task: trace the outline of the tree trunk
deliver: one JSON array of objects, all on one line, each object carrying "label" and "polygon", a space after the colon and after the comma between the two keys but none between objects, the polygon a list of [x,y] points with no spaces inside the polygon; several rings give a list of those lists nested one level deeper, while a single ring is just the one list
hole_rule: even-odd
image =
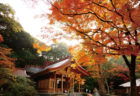
[{"label": "tree trunk", "polygon": [[98,66],[99,72],[98,70],[99,74],[98,72],[99,76],[97,79],[99,87],[99,91],[101,96],[105,96],[106,94],[106,92],[104,80],[102,76],[102,72],[100,64],[98,64]]},{"label": "tree trunk", "polygon": [[130,80],[131,84],[130,82],[131,87],[131,91],[130,96],[137,96],[136,83],[136,77],[135,73],[136,63],[136,56],[132,55],[131,58],[131,63],[129,69],[129,76]]},{"label": "tree trunk", "polygon": [[130,79],[131,90],[130,93],[131,91],[130,96],[137,96],[136,93],[137,93],[136,88],[136,80],[135,71],[133,70],[129,70],[130,72],[129,71]]},{"label": "tree trunk", "polygon": [[109,84],[108,83],[107,79],[105,79],[105,81],[107,89],[107,93],[110,94]]},{"label": "tree trunk", "polygon": [[97,79],[99,86],[99,91],[101,96],[105,96],[106,92],[106,90],[104,84],[103,78],[99,78]]},{"label": "tree trunk", "polygon": [[136,77],[135,73],[136,63],[136,56],[135,55],[131,55],[131,61],[130,63],[125,55],[123,55],[123,59],[124,57],[125,62],[129,69],[129,73],[130,85],[131,89],[130,87],[130,96],[137,96],[136,83]]}]

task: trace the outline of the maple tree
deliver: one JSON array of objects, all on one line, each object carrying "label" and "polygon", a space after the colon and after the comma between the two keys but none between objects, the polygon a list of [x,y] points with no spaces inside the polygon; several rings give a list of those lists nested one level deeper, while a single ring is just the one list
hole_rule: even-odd
[{"label": "maple tree", "polygon": [[2,47],[1,44],[4,40],[1,34],[0,35],[0,68],[7,68],[11,70],[13,70],[14,65],[14,61],[17,60],[8,56],[11,54],[11,50],[13,49]]},{"label": "maple tree", "polygon": [[[103,75],[104,72],[102,70],[102,65],[106,62],[101,61],[106,58],[104,56],[100,56],[100,58],[102,58],[99,62],[99,56],[98,58],[99,55],[94,55],[91,59],[92,60],[93,57],[94,63],[93,61],[92,64],[88,65],[88,62],[86,66],[87,66],[87,69],[90,73],[93,78],[97,78],[98,83],[99,87],[100,94],[102,95],[106,94],[105,83],[104,81],[105,79]],[[95,59],[94,56],[96,57]],[[91,63],[91,61],[89,62]],[[85,63],[86,65],[86,62]]]},{"label": "maple tree", "polygon": [[76,68],[76,66],[82,65],[80,66],[85,66],[86,68],[90,73],[90,74],[93,78],[97,78],[98,83],[99,87],[99,90],[102,95],[106,93],[105,84],[103,75],[102,66],[107,60],[105,57],[106,56],[101,55],[97,54],[99,55],[91,53],[91,51],[87,51],[86,47],[81,45],[82,46],[78,46],[78,45],[74,47],[70,47],[69,50],[69,52],[72,54],[73,58],[72,58],[75,62],[75,64],[72,64],[72,67]]},{"label": "maple tree", "polygon": [[[124,59],[129,70],[129,74],[131,83],[131,95],[129,96],[136,96],[136,79],[135,74],[136,62],[136,58],[140,50],[139,46],[140,28],[140,17],[139,19],[140,13],[140,8],[138,0],[57,0],[51,3],[52,7],[52,9],[51,7],[52,12],[49,17],[51,23],[55,23],[55,20],[59,21],[65,25],[63,28],[66,32],[70,34],[75,33],[79,38],[84,40],[83,45],[87,45],[88,49],[92,51],[93,53],[102,54],[106,54],[106,56],[117,55],[121,55]],[[128,56],[132,57],[131,58],[130,62],[127,57],[127,56]],[[104,50],[102,51],[99,50]]]},{"label": "maple tree", "polygon": [[[112,92],[111,91],[110,89],[118,89],[120,84],[124,83],[125,82],[129,81],[128,71],[127,66],[126,66],[123,64],[121,64],[125,62],[115,62],[117,61],[121,61],[120,58],[116,60],[115,61],[112,57],[111,59],[104,64],[103,64],[102,68],[103,76],[105,79],[105,83],[107,87],[108,93]],[[122,57],[121,59],[123,60]]]},{"label": "maple tree", "polygon": [[6,48],[2,47],[0,47],[0,59],[1,57],[0,62],[0,67],[3,68],[1,67],[13,69],[14,63],[12,62],[16,60],[14,59],[9,57],[8,55],[11,54],[11,49]]},{"label": "maple tree", "polygon": [[0,33],[0,80],[1,84],[0,82],[0,87],[6,83],[7,83],[8,80],[14,80],[13,76],[12,76],[11,72],[13,72],[14,66],[14,61],[17,59],[13,58],[10,58],[9,56],[11,53],[11,49],[7,48],[1,46],[1,43],[4,41],[2,36]]},{"label": "maple tree", "polygon": [[85,83],[85,79],[83,79],[82,74],[76,73],[71,70],[74,69],[74,70],[78,67],[74,62],[69,68],[68,66],[67,73],[67,74],[71,81],[72,79],[73,83],[73,88],[72,88],[74,92],[75,87],[74,89],[74,85],[77,84],[78,84],[78,88],[79,86],[78,90],[80,93],[80,88],[82,87],[79,87]]},{"label": "maple tree", "polygon": [[34,42],[33,47],[36,48],[38,53],[41,53],[41,51],[47,51],[51,50],[51,47],[47,46],[48,45],[42,44],[40,46],[39,42],[36,43],[35,44]]}]

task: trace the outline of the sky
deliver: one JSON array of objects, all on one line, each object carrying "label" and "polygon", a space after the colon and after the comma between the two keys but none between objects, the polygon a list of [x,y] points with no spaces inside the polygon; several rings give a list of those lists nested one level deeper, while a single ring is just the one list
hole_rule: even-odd
[{"label": "sky", "polygon": [[44,12],[48,13],[50,12],[49,10],[49,6],[45,6],[42,2],[41,6],[36,5],[36,7],[33,7],[31,4],[31,2],[24,2],[24,0],[0,0],[0,2],[5,3],[3,4],[8,4],[15,10],[15,14],[16,20],[20,22],[20,23],[24,29],[24,30],[28,32],[33,36],[39,38],[37,39],[42,39],[38,37],[40,36],[39,35],[41,31],[41,27],[44,26],[45,26],[45,24],[49,22],[47,19],[45,21],[40,18],[36,18],[37,16],[38,15],[43,13]]},{"label": "sky", "polygon": [[[55,29],[53,31],[57,32],[58,30],[61,31],[63,31],[60,28],[59,24],[53,25],[54,26],[50,25],[49,24],[49,20],[46,18],[39,18],[40,15],[44,13],[45,13],[47,14],[52,12],[49,10],[50,6],[49,4],[46,4],[40,0],[37,1],[40,1],[36,4],[34,5],[30,2],[33,0],[0,0],[0,3],[9,4],[15,11],[15,17],[18,22],[20,22],[20,23],[26,32],[30,33],[32,36],[47,44],[48,45],[52,44],[53,42],[47,38],[42,38],[41,34],[47,34],[47,31],[46,33],[42,33],[41,28],[45,26]],[[64,42],[68,44],[66,45],[75,45],[79,43],[75,40],[71,40],[71,41],[63,39],[59,42]]]}]

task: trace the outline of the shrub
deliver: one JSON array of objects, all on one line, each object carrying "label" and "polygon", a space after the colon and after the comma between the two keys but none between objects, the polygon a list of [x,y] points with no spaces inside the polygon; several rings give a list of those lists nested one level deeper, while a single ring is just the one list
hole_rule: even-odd
[{"label": "shrub", "polygon": [[8,82],[4,85],[8,86],[6,88],[5,86],[3,92],[4,96],[34,96],[38,93],[37,92],[34,87],[34,85],[35,83],[29,79],[25,77],[17,76],[15,82]]}]

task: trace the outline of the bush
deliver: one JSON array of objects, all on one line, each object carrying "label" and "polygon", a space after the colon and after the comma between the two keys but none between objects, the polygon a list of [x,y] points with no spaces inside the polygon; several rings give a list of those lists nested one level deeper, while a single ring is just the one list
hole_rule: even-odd
[{"label": "bush", "polygon": [[34,85],[35,83],[29,79],[25,77],[22,77],[18,76],[17,78],[16,76],[16,81],[14,82],[8,82],[4,85],[8,85],[7,86],[6,88],[5,86],[3,92],[4,96],[33,96],[37,95],[37,91],[35,90]]}]

